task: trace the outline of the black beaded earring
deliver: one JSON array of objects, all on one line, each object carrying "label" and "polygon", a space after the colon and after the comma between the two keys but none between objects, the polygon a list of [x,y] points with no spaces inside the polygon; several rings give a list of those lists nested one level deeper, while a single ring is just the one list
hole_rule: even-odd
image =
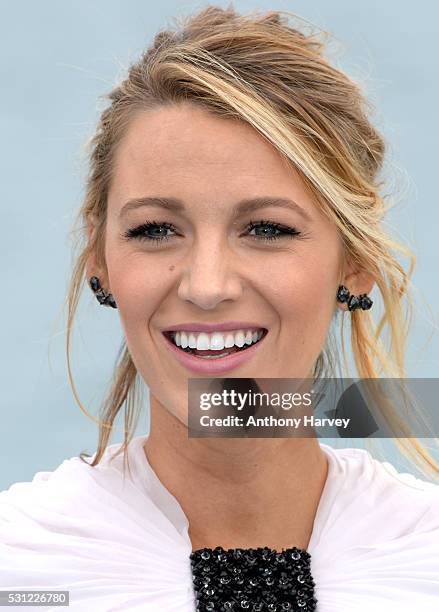
[{"label": "black beaded earring", "polygon": [[111,293],[106,293],[101,287],[98,277],[94,276],[90,278],[90,286],[92,290],[95,294],[97,299],[101,305],[117,308],[117,305]]},{"label": "black beaded earring", "polygon": [[359,308],[366,310],[370,309],[374,301],[366,295],[368,294],[360,294],[359,296],[351,295],[348,289],[344,285],[340,285],[337,292],[337,300],[342,303],[347,303],[349,311],[352,311]]}]

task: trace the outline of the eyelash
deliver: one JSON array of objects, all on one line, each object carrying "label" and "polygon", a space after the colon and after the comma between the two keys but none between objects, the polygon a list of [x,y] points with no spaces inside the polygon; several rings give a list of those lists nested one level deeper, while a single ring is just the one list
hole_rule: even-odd
[{"label": "eyelash", "polygon": [[[171,238],[168,236],[163,236],[159,237],[153,236],[147,236],[143,234],[152,227],[162,227],[176,232],[176,228],[172,224],[165,222],[150,221],[152,222],[146,222],[127,231],[122,235],[124,239],[129,240],[135,239],[140,240],[145,240],[152,243],[155,242],[157,245],[162,242]],[[251,219],[246,229],[250,231],[258,227],[269,226],[282,233],[281,235],[263,236],[254,237],[256,240],[271,241],[283,238],[290,238],[302,236],[302,232],[293,227],[286,226],[266,220],[253,221]]]}]

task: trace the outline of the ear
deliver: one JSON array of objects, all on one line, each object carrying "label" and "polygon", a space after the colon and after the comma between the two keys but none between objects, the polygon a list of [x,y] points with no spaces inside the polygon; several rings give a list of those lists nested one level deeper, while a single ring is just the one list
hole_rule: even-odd
[{"label": "ear", "polygon": [[94,276],[98,277],[101,287],[106,291],[108,291],[108,280],[107,273],[102,268],[97,265],[94,255],[90,255],[85,267],[85,271],[87,283],[90,287],[90,279]]},{"label": "ear", "polygon": [[[96,252],[93,250],[90,254],[87,260],[85,267],[85,272],[86,276],[87,284],[90,285],[90,279],[94,276],[98,277],[102,288],[107,292],[108,284],[108,275],[106,270],[103,266],[98,264],[96,256]],[[87,229],[89,244],[91,244],[94,242],[95,234],[95,226],[91,225]]]},{"label": "ear", "polygon": [[[369,294],[375,285],[375,279],[373,275],[365,270],[354,264],[350,264],[345,266],[345,273],[341,280],[340,284],[346,286],[350,293],[356,295]],[[338,303],[339,307],[344,310],[348,310],[347,303]]]},{"label": "ear", "polygon": [[342,284],[344,284],[349,290],[351,294],[359,295],[362,294],[369,294],[375,284],[375,280],[373,276],[365,270],[359,269],[348,274],[345,278]]}]

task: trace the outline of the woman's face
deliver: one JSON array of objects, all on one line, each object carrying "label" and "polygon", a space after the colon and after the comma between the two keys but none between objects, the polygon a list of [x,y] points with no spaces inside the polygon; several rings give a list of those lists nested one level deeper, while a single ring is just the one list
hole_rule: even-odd
[{"label": "woman's face", "polygon": [[[186,423],[188,378],[221,377],[299,378],[308,376],[323,346],[334,311],[342,257],[342,247],[336,229],[316,207],[311,195],[300,178],[282,159],[278,152],[253,129],[242,122],[215,117],[202,108],[186,105],[160,108],[136,115],[117,150],[113,179],[109,194],[105,252],[108,275],[101,284],[115,297],[131,356],[154,399]],[[202,325],[212,325],[230,323],[236,331],[245,327],[268,330],[254,347],[241,350],[233,357],[205,358],[192,355],[173,345],[163,332],[187,323],[196,342]],[[178,209],[163,206],[151,199],[178,200]],[[214,339],[226,341],[230,331],[221,331]],[[141,198],[150,198],[148,205],[138,205]],[[225,354],[229,349],[225,348],[210,354]]]}]

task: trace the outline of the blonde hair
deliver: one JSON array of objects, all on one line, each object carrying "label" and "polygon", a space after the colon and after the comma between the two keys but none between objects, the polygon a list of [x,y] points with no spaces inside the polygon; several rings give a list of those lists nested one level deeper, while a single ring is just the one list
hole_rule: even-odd
[{"label": "blonde hair", "polygon": [[[408,287],[415,261],[413,251],[393,240],[380,223],[387,209],[378,176],[383,164],[385,145],[382,137],[369,121],[368,114],[372,107],[364,98],[358,85],[328,62],[323,55],[327,34],[306,33],[290,26],[289,18],[298,16],[286,11],[255,12],[240,16],[231,6],[225,9],[209,5],[190,17],[180,17],[177,27],[158,32],[152,44],[128,70],[126,77],[106,95],[111,102],[102,113],[94,135],[90,140],[89,169],[84,200],[77,219],[83,241],[72,274],[68,290],[67,357],[69,380],[80,408],[90,417],[76,393],[70,366],[70,336],[89,258],[92,254],[105,271],[104,242],[108,190],[112,174],[115,151],[134,113],[160,106],[182,103],[196,104],[217,116],[243,120],[266,138],[300,174],[313,193],[323,213],[338,227],[346,258],[373,275],[382,298],[384,314],[376,325],[370,311],[355,310],[341,313],[342,353],[346,372],[348,368],[343,327],[347,316],[350,321],[352,354],[360,378],[405,378],[405,346],[411,320],[413,303]],[[90,466],[99,464],[108,444],[114,421],[121,407],[125,403],[125,423],[124,440],[117,454],[125,452],[137,425],[141,405],[138,399],[140,379],[124,340],[118,354],[112,385],[100,408],[98,449]],[[417,438],[394,440],[415,464],[437,476],[439,466]],[[334,376],[337,356],[330,343],[328,339],[314,366],[314,376]],[[396,258],[395,250],[409,257],[410,267],[407,273]],[[386,349],[381,338],[386,325],[390,336],[390,348]],[[389,409],[386,419],[396,424],[397,415]]]}]

